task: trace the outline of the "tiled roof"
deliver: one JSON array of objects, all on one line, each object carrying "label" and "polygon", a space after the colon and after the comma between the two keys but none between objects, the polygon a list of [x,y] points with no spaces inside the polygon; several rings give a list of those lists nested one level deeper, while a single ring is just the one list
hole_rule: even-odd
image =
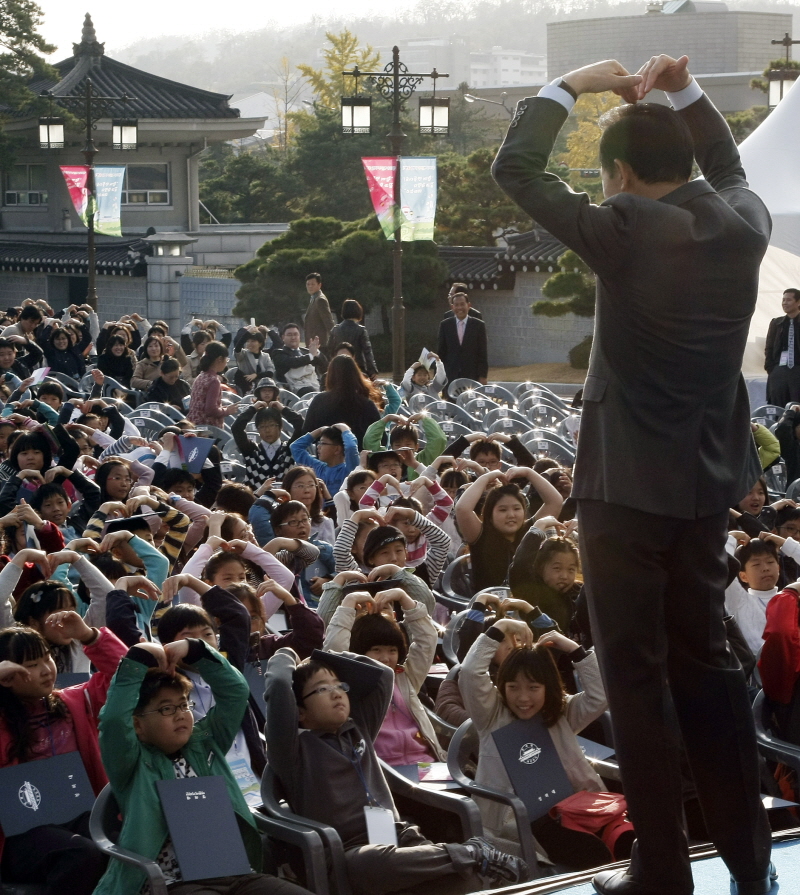
[{"label": "tiled roof", "polygon": [[508,238],[508,247],[483,247],[439,246],[438,255],[449,267],[451,282],[459,281],[484,288],[512,288],[514,272],[555,268],[558,259],[566,249],[562,243],[544,230],[534,230]]},{"label": "tiled roof", "polygon": [[[24,243],[0,243],[0,271],[18,271],[73,274],[88,274],[88,251],[85,244],[75,243],[39,243],[28,241]],[[151,248],[140,239],[128,239],[106,244],[97,244],[95,251],[97,273],[125,276],[146,276],[145,255],[151,253]]]},{"label": "tiled roof", "polygon": [[[110,105],[107,116],[159,119],[181,118],[239,118],[239,110],[228,107],[230,96],[207,91],[150,74],[105,56],[104,45],[98,42],[90,16],[86,14],[81,43],[73,45],[73,57],[53,65],[60,75],[58,80],[40,78],[33,81],[27,86],[38,95],[52,90],[56,102],[59,95],[68,96],[82,95],[87,77],[91,78],[95,93],[104,96],[121,96],[125,94],[136,98],[124,105],[120,102]],[[21,112],[14,117],[20,117],[29,113]]]}]

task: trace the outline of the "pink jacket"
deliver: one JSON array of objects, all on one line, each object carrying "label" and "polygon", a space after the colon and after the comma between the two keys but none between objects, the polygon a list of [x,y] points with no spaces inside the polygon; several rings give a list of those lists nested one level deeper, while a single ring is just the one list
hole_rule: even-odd
[{"label": "pink jacket", "polygon": [[[97,669],[86,682],[58,691],[69,710],[73,722],[78,748],[95,794],[99,794],[108,781],[101,758],[98,737],[99,713],[105,703],[109,687],[120,661],[127,652],[127,647],[108,628],[101,628],[99,637],[94,643],[84,648],[85,653]],[[18,762],[5,760],[11,741],[11,734],[0,716],[0,760],[4,767]],[[5,837],[0,829],[0,857],[2,852]]]}]

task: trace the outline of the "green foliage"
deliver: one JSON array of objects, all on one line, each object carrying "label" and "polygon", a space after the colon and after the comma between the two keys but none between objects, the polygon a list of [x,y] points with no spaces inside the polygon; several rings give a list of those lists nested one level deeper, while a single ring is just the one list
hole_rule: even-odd
[{"label": "green foliage", "polygon": [[749,109],[729,114],[725,116],[736,143],[739,144],[745,139],[767,118],[769,111],[768,106],[754,106]]},{"label": "green foliage", "polygon": [[751,80],[750,85],[751,89],[760,91],[767,95],[769,91],[768,75],[770,71],[775,70],[800,71],[800,61],[781,59],[777,59],[770,62],[763,72],[762,79],[755,78]]},{"label": "green foliage", "polygon": [[[334,111],[340,109],[340,98],[344,93],[348,95],[355,92],[355,78],[343,77],[342,72],[352,70],[355,66],[364,71],[379,71],[380,55],[369,46],[361,48],[357,37],[346,28],[337,34],[326,32],[326,38],[331,46],[322,51],[326,64],[323,69],[315,69],[308,65],[299,65],[298,69],[313,89],[317,106]],[[364,86],[361,82],[358,89]]]},{"label": "green foliage", "polygon": [[590,335],[584,338],[580,343],[572,348],[568,354],[571,366],[576,369],[588,369],[593,337]]},{"label": "green foliage", "polygon": [[200,199],[221,223],[288,221],[294,217],[289,204],[299,188],[295,178],[281,165],[276,152],[268,148],[265,152],[254,154],[245,153],[229,158],[219,176],[206,179],[201,183]]},{"label": "green foliage", "polygon": [[[31,0],[0,0],[0,110],[17,111],[30,107],[34,111],[46,112],[47,104],[29,90],[28,83],[33,78],[46,76],[57,78],[57,73],[40,55],[54,52],[55,47],[47,43],[37,30],[42,20],[41,9]],[[2,130],[2,117],[0,114],[0,168],[6,168],[12,163],[16,142]]]},{"label": "green foliage", "polygon": [[593,317],[595,312],[595,275],[575,252],[568,250],[558,260],[561,270],[549,278],[542,287],[542,292],[550,301],[535,302],[531,307],[534,314],[554,317],[572,313],[582,317]]},{"label": "green foliage", "polygon": [[522,232],[531,228],[533,222],[497,185],[491,175],[491,164],[496,151],[489,149],[479,149],[465,157],[451,152],[438,158],[439,189],[436,222],[436,239],[439,243],[453,245],[491,246],[495,244],[495,234],[499,232]]},{"label": "green foliage", "polygon": [[[345,223],[331,218],[307,218],[294,221],[287,233],[262,247],[254,260],[236,270],[236,275],[244,284],[237,294],[239,300],[233,312],[243,318],[255,317],[259,323],[273,323],[296,318],[304,307],[302,302],[304,278],[310,271],[319,270],[324,273],[324,289],[338,302],[350,297],[358,300],[367,311],[377,306],[389,307],[392,299],[392,243],[385,239],[372,215],[367,221]],[[438,257],[436,247],[431,241],[403,243],[404,302],[408,307],[425,307],[435,300],[447,277],[448,269]]]}]

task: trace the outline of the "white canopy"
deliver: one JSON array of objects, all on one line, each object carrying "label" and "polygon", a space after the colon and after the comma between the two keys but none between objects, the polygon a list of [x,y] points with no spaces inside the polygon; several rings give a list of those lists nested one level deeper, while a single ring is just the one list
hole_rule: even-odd
[{"label": "white canopy", "polygon": [[764,344],[770,318],[782,315],[781,294],[788,287],[800,287],[800,88],[792,87],[768,118],[738,147],[750,187],[767,205],[773,220],[773,229],[769,248],[761,266],[758,302],[751,324],[743,365],[746,376],[764,374]]}]

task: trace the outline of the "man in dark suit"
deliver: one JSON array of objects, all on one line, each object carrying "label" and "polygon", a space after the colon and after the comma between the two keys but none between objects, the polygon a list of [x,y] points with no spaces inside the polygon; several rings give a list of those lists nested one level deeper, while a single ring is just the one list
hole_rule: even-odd
[{"label": "man in dark suit", "polygon": [[[520,103],[492,170],[498,183],[535,220],[585,260],[598,276],[596,320],[572,493],[577,499],[582,558],[593,634],[610,705],[616,749],[636,840],[629,870],[600,872],[592,882],[603,895],[690,895],[693,885],[683,824],[679,755],[673,714],[677,716],[710,837],[728,866],[737,895],[763,895],[770,890],[770,830],[760,797],[754,724],[741,667],[727,647],[723,623],[728,509],[747,493],[761,472],[750,429],[748,395],[740,370],[750,318],[755,308],[759,268],[772,226],[764,203],[748,189],[734,141],[725,122],[687,71],[688,58],[657,56],[632,77],[614,60],[573,71]],[[611,113],[599,146],[605,200],[599,207],[545,170],[549,154],[578,94],[614,91],[630,102]],[[653,88],[665,90],[674,109],[640,101]],[[706,179],[690,181],[693,153]]]},{"label": "man in dark suit", "polygon": [[770,321],[765,348],[765,368],[768,374],[767,391],[767,402],[783,407],[790,402],[800,401],[800,289],[790,288],[783,291],[782,306],[785,316],[775,318]]},{"label": "man in dark suit", "polygon": [[449,382],[459,378],[470,378],[486,384],[488,373],[488,354],[486,328],[483,321],[468,316],[470,305],[468,296],[464,293],[457,293],[451,301],[454,317],[445,319],[440,323],[438,338],[438,354],[444,364]]},{"label": "man in dark suit", "polygon": [[[448,301],[451,306],[449,310],[445,312],[444,319],[452,318],[454,314],[452,307],[452,302],[455,295],[459,293],[468,294],[468,288],[467,284],[459,282],[454,282],[451,286],[448,295]],[[469,316],[482,320],[482,313],[476,308],[470,305]]]}]

